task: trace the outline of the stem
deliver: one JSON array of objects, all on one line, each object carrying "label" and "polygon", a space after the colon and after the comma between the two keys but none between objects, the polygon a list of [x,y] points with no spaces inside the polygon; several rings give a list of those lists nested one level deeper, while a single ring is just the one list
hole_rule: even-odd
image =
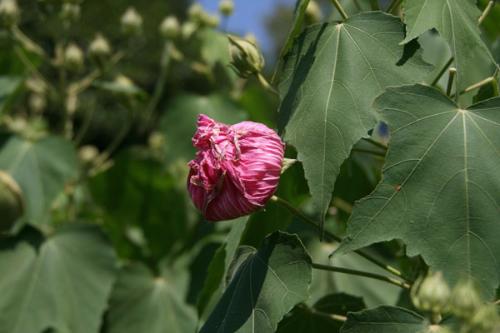
[{"label": "stem", "polygon": [[449,75],[446,92],[447,96],[450,96],[451,98],[451,93],[455,76],[456,76],[456,72],[457,72],[456,68],[453,67],[449,69]]},{"label": "stem", "polygon": [[344,20],[346,20],[348,19],[348,15],[347,14],[341,5],[338,0],[331,0],[333,4],[337,9]]},{"label": "stem", "polygon": [[13,26],[11,29],[12,34],[15,39],[16,40],[26,49],[42,57],[46,57],[45,51],[40,46],[21,31],[17,26]]},{"label": "stem", "polygon": [[404,289],[409,289],[412,287],[408,283],[386,276],[374,273],[345,268],[327,265],[324,265],[316,263],[312,263],[312,267],[315,269],[347,274],[365,277],[385,282],[392,284]]},{"label": "stem", "polygon": [[15,46],[14,50],[16,54],[24,65],[28,68],[28,70],[32,72],[33,75],[47,86],[47,88],[53,89],[52,85],[47,81],[41,73],[36,67],[29,59],[21,48]]},{"label": "stem", "polygon": [[[341,242],[342,240],[341,238],[326,230],[322,230],[322,228],[313,220],[296,208],[291,204],[285,200],[281,198],[274,195],[270,200],[288,210],[303,221],[310,225],[318,231],[323,233],[329,238],[334,241]],[[382,262],[376,258],[366,253],[361,250],[355,250],[354,252],[379,267],[387,271],[392,274],[401,278],[407,281],[411,280],[405,277],[404,277],[402,273],[397,269],[393,267]]]},{"label": "stem", "polygon": [[488,2],[488,3],[478,20],[478,25],[481,25],[484,20],[494,6],[496,1],[492,0]]},{"label": "stem", "polygon": [[277,90],[273,87],[271,85],[261,73],[256,73],[257,78],[260,83],[266,90],[271,92],[276,95],[279,96],[279,94]]},{"label": "stem", "polygon": [[434,79],[431,84],[431,86],[435,86],[439,81],[444,74],[452,63],[453,63],[454,59],[454,57],[450,57],[450,59],[448,60],[440,71]]},{"label": "stem", "polygon": [[330,319],[337,321],[343,322],[347,321],[347,317],[343,315],[326,313],[321,311],[319,311],[313,308],[310,308],[304,305],[299,305],[299,307],[315,315]]},{"label": "stem", "polygon": [[389,13],[393,13],[400,5],[402,1],[403,0],[393,0],[387,9],[388,14]]},{"label": "stem", "polygon": [[[489,77],[468,87],[463,90],[458,94],[461,95],[482,87],[495,81],[495,77]],[[455,94],[454,94],[450,97],[455,97]]]},{"label": "stem", "polygon": [[145,126],[148,127],[155,110],[163,94],[165,88],[168,69],[170,63],[171,57],[170,57],[172,46],[172,42],[169,41],[165,44],[161,58],[160,67],[160,74],[156,82],[155,88],[151,99],[146,109],[145,114]]}]

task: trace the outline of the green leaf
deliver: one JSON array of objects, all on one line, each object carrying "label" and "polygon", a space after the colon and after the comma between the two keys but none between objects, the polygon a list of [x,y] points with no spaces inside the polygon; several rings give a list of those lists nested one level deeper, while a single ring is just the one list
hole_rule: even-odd
[{"label": "green leaf", "polygon": [[290,315],[280,322],[277,333],[334,333],[339,332],[343,322],[331,315],[336,315],[345,316],[349,312],[360,311],[366,307],[362,299],[345,294],[332,294],[324,297],[315,304],[313,308],[309,308],[303,305],[300,305],[294,308]]},{"label": "green leaf", "polygon": [[430,67],[417,57],[409,59],[402,46],[397,45],[403,36],[403,25],[397,18],[379,12],[365,13],[350,17],[345,23],[339,24],[330,23],[309,28],[301,35],[286,62],[281,85],[282,103],[280,108],[281,128],[285,126],[285,140],[297,148],[299,160],[303,162],[306,176],[316,209],[324,216],[329,205],[336,178],[343,162],[348,156],[354,144],[376,125],[377,118],[371,107],[374,98],[388,86],[422,81]]},{"label": "green leaf", "polygon": [[11,95],[19,86],[21,82],[20,78],[16,76],[0,76],[0,115],[3,113],[6,106],[8,100]]},{"label": "green leaf", "polygon": [[110,308],[107,320],[107,326],[110,333],[162,333],[166,332],[179,333],[190,333],[195,332],[197,319],[194,310],[184,303],[177,293],[175,285],[171,284],[168,279],[153,276],[149,270],[140,264],[136,264],[123,269],[114,288],[110,302]]},{"label": "green leaf", "polygon": [[63,332],[84,333],[99,333],[101,318],[107,306],[107,300],[116,276],[116,262],[113,249],[95,226],[80,226],[72,225],[60,230],[44,241],[39,234],[33,236],[33,229],[24,230],[18,239],[10,240],[8,245],[5,241],[0,249],[0,287],[2,294],[0,301],[0,325],[2,332],[17,333],[39,333],[48,328]]},{"label": "green leaf", "polygon": [[279,322],[297,303],[305,301],[308,296],[308,290],[311,279],[311,260],[297,236],[276,232],[269,236],[257,252],[246,259],[240,266],[216,307],[201,330],[202,333],[213,332],[245,332],[250,331],[262,333],[275,332]]},{"label": "green leaf", "polygon": [[[407,26],[407,36],[402,43],[407,43],[428,30],[435,28],[447,41],[455,60],[455,67],[457,68],[456,81],[460,91],[472,84],[492,75],[495,70],[496,64],[488,48],[481,38],[478,23],[478,19],[481,13],[476,6],[476,0],[407,0],[403,1],[404,19]],[[478,72],[478,67],[482,69]]]},{"label": "green leaf", "polygon": [[245,113],[233,102],[228,98],[221,95],[212,94],[208,96],[186,95],[178,97],[168,106],[165,114],[160,121],[160,130],[164,134],[166,141],[166,146],[167,160],[172,161],[180,158],[186,161],[188,161],[194,158],[195,152],[190,139],[196,130],[196,123],[198,115],[203,113],[211,117],[220,122],[231,124],[245,120]]},{"label": "green leaf", "polygon": [[435,89],[419,85],[388,89],[375,103],[390,126],[392,136],[383,173],[383,180],[371,195],[356,203],[348,228],[348,235],[341,247],[342,252],[353,250],[377,242],[399,238],[407,244],[409,255],[421,254],[434,271],[443,271],[451,284],[462,278],[473,278],[485,296],[491,298],[500,281],[500,244],[497,236],[500,232],[498,217],[500,212],[500,181],[497,175],[500,162],[500,98],[494,98],[473,106],[466,110],[461,109],[448,98]]},{"label": "green leaf", "polygon": [[40,225],[48,222],[49,210],[54,199],[63,190],[65,183],[76,176],[78,163],[75,150],[71,143],[59,137],[47,137],[37,141],[30,141],[14,136],[5,143],[0,152],[0,169],[4,170],[12,176],[21,187],[27,208],[26,217],[30,223]]},{"label": "green leaf", "polygon": [[347,319],[340,332],[343,333],[385,333],[389,332],[406,333],[419,333],[426,332],[429,326],[429,324],[426,319],[419,315],[406,309],[386,306],[382,306],[377,308],[348,314]]}]

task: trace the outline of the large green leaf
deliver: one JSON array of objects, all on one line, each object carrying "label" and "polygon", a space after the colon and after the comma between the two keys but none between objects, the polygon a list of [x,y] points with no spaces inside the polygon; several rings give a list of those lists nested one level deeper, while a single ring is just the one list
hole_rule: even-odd
[{"label": "large green leaf", "polygon": [[415,313],[405,309],[395,307],[383,306],[381,307],[367,310],[356,313],[352,313],[348,314],[346,323],[343,326],[340,332],[343,333],[386,333],[390,332],[399,333],[420,333],[425,332],[429,325],[428,321],[423,317]]},{"label": "large green leaf", "polygon": [[408,59],[409,55],[398,43],[403,38],[403,26],[398,18],[382,13],[364,13],[351,17],[342,24],[329,23],[308,28],[296,42],[294,47],[286,61],[280,88],[283,100],[280,108],[281,128],[285,126],[285,140],[297,148],[299,160],[303,162],[306,175],[315,206],[323,216],[329,205],[336,178],[343,162],[348,156],[354,144],[376,125],[377,118],[371,107],[373,100],[387,86],[422,81],[430,67],[416,56]]},{"label": "large green leaf", "polygon": [[311,260],[297,236],[277,232],[267,237],[259,250],[247,257],[245,261],[241,263],[232,280],[216,307],[201,330],[202,333],[213,332],[275,332],[279,321],[298,303],[305,301],[308,296],[308,290],[311,279]]},{"label": "large green leaf", "polygon": [[144,266],[137,264],[123,269],[113,291],[110,302],[110,308],[107,320],[107,326],[110,333],[163,333],[167,332],[178,333],[194,333],[196,328],[196,316],[194,310],[184,303],[178,294],[175,286],[163,277],[156,277]]},{"label": "large green leaf", "polygon": [[65,183],[76,176],[77,170],[77,159],[75,150],[71,143],[59,137],[47,137],[37,141],[30,141],[14,136],[5,143],[0,152],[0,169],[4,170],[12,176],[21,187],[27,208],[26,216],[29,222],[33,224],[41,224],[46,223],[48,219],[50,206],[57,195],[63,190]]},{"label": "large green leaf", "polygon": [[[409,42],[426,31],[435,28],[447,41],[455,60],[454,62],[457,69],[456,81],[460,91],[468,86],[492,74],[495,70],[495,62],[488,48],[481,38],[478,26],[478,19],[481,13],[476,6],[476,0],[404,0],[403,5],[405,22],[407,26],[407,33],[403,43]],[[482,70],[478,71],[478,65]]]},{"label": "large green leaf", "polygon": [[101,318],[107,306],[107,300],[116,276],[116,263],[113,249],[95,226],[77,226],[73,225],[59,231],[45,240],[41,240],[39,235],[34,235],[32,229],[22,232],[18,239],[3,243],[0,249],[0,289],[3,295],[0,299],[0,331],[11,333],[39,333],[50,327],[61,332],[84,333],[99,333]]},{"label": "large green leaf", "polygon": [[16,76],[0,76],[0,116],[3,112],[6,104],[10,96],[19,86],[21,82],[20,78]]},{"label": "large green leaf", "polygon": [[381,112],[391,128],[392,136],[384,169],[383,180],[372,194],[356,204],[348,228],[348,236],[341,247],[342,252],[356,249],[376,242],[399,238],[407,244],[410,255],[421,254],[434,271],[443,271],[451,283],[462,277],[473,278],[486,297],[492,297],[500,279],[500,244],[497,239],[500,232],[500,180],[497,175],[500,162],[500,98],[491,99],[464,110],[438,91],[429,87],[416,85],[390,89],[378,98],[375,105]]},{"label": "large green leaf", "polygon": [[239,107],[228,98],[220,95],[201,96],[193,95],[185,95],[176,98],[172,103],[168,105],[165,115],[160,119],[160,128],[166,139],[166,154],[168,161],[173,161],[180,158],[187,161],[194,157],[195,151],[189,138],[193,135],[196,129],[196,123],[198,115],[203,113],[213,118],[218,121],[226,123],[235,123],[244,120],[245,116]]}]

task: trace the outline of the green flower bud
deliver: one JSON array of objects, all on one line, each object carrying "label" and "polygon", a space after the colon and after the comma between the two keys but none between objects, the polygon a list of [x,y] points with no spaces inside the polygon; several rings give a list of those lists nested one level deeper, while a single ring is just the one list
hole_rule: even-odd
[{"label": "green flower bud", "polygon": [[308,25],[309,24],[313,24],[318,22],[322,20],[322,14],[321,9],[317,2],[315,0],[311,0],[308,5],[306,9],[305,15],[305,19]]},{"label": "green flower bud", "polygon": [[167,16],[162,22],[159,29],[160,33],[164,38],[169,39],[174,39],[179,35],[180,31],[180,25],[178,19],[174,16]]},{"label": "green flower bud", "polygon": [[193,3],[188,9],[188,16],[191,21],[199,23],[202,19],[205,14],[204,10],[201,4],[197,3]]},{"label": "green flower bud", "polygon": [[61,19],[66,21],[73,22],[77,21],[80,17],[80,15],[81,9],[79,4],[64,3],[62,6],[61,13],[60,12]]},{"label": "green flower bud", "polygon": [[0,25],[6,27],[10,27],[14,26],[18,22],[20,15],[20,11],[18,6],[16,0],[0,0]]},{"label": "green flower bud", "polygon": [[478,311],[474,314],[470,321],[470,326],[472,327],[472,331],[476,333],[491,333],[492,330],[500,324],[500,318],[498,314],[497,305],[493,304],[487,304],[489,305],[484,305],[480,307]]},{"label": "green flower bud", "polygon": [[142,32],[143,20],[142,16],[132,7],[129,7],[126,11],[121,18],[121,24],[123,32],[128,35],[137,35]]},{"label": "green flower bud", "polygon": [[80,161],[85,165],[91,165],[95,160],[98,157],[99,153],[98,149],[94,146],[90,145],[86,145],[84,146],[83,146],[79,149],[78,154]]},{"label": "green flower bud", "polygon": [[211,15],[204,13],[206,14],[202,15],[201,24],[212,28],[216,28],[220,23],[220,18],[216,15]]},{"label": "green flower bud", "polygon": [[112,52],[111,47],[108,41],[103,35],[99,34],[96,35],[96,36],[90,44],[89,49],[89,55],[100,65],[102,65],[105,60],[110,56],[111,52]]},{"label": "green flower bud", "polygon": [[0,233],[8,232],[19,218],[24,214],[24,206],[22,192],[19,186],[16,182],[10,175],[3,171],[0,171],[0,217],[1,215],[0,224]]},{"label": "green flower bud", "polygon": [[84,62],[84,55],[81,49],[74,43],[70,43],[65,50],[64,55],[64,64],[66,68],[72,71],[77,72],[81,70],[83,66]]},{"label": "green flower bud", "polygon": [[35,93],[34,93],[30,95],[29,100],[29,106],[32,111],[36,114],[38,114],[42,113],[45,109],[47,105],[47,101],[45,96],[41,94]]},{"label": "green flower bud", "polygon": [[472,281],[468,280],[459,282],[454,288],[451,295],[450,304],[450,309],[452,313],[459,317],[467,319],[471,317],[479,308],[482,304],[481,299],[474,286]]},{"label": "green flower bud", "polygon": [[448,328],[444,326],[436,325],[431,325],[427,331],[425,332],[428,333],[452,333],[452,331]]},{"label": "green flower bud", "polygon": [[231,16],[234,10],[234,4],[233,0],[221,0],[219,3],[219,10],[222,15],[227,16]]},{"label": "green flower bud", "polygon": [[245,39],[233,36],[228,36],[230,43],[231,64],[236,72],[242,77],[246,78],[254,74],[260,73],[263,68],[265,63],[264,58],[262,54],[256,45]]},{"label": "green flower bud", "polygon": [[419,284],[415,284],[412,290],[412,299],[416,307],[424,311],[429,311],[433,313],[440,313],[444,311],[448,303],[450,296],[450,290],[441,272],[437,272],[427,275]]},{"label": "green flower bud", "polygon": [[190,21],[187,21],[182,25],[181,30],[182,38],[187,39],[189,39],[198,28],[198,24]]},{"label": "green flower bud", "polygon": [[148,139],[148,144],[151,149],[157,151],[161,150],[164,147],[165,143],[165,138],[161,133],[157,132],[152,132]]}]

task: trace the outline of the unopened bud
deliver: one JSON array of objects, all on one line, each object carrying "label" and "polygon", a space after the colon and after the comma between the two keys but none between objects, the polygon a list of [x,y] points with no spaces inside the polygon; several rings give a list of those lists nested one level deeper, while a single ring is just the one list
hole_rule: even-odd
[{"label": "unopened bud", "polygon": [[149,147],[153,150],[158,151],[162,149],[164,147],[165,143],[165,138],[161,133],[157,132],[153,132],[149,137],[148,142]]},{"label": "unopened bud", "polygon": [[448,303],[450,295],[450,290],[440,271],[435,273],[431,273],[420,282],[414,285],[412,291],[412,299],[415,306],[421,310],[436,313],[441,313],[446,307]]},{"label": "unopened bud", "polygon": [[450,309],[452,313],[459,317],[464,318],[469,318],[478,310],[482,303],[481,299],[471,280],[459,282],[454,288],[451,295],[450,304]]},{"label": "unopened bud", "polygon": [[32,111],[36,114],[38,114],[42,113],[45,109],[47,105],[47,101],[45,96],[41,94],[35,93],[34,93],[30,95],[29,100],[29,106]]},{"label": "unopened bud", "polygon": [[231,63],[234,69],[240,76],[245,78],[251,75],[255,74],[260,73],[264,66],[264,58],[262,54],[259,50],[256,45],[245,39],[233,36],[228,36],[230,44]]},{"label": "unopened bud", "polygon": [[489,305],[484,305],[480,307],[478,311],[474,314],[470,321],[470,325],[474,333],[491,333],[494,328],[499,324],[500,319],[497,311],[497,305],[493,304],[487,304]]},{"label": "unopened bud", "polygon": [[182,26],[181,30],[182,38],[187,39],[189,39],[198,28],[198,23],[195,23],[191,21],[186,21]]},{"label": "unopened bud", "polygon": [[159,29],[160,33],[164,38],[169,39],[173,39],[177,37],[179,35],[180,31],[180,25],[178,19],[174,16],[167,16],[162,22]]},{"label": "unopened bud", "polygon": [[0,217],[1,215],[0,224],[0,233],[8,232],[19,218],[24,214],[24,208],[22,192],[16,181],[7,173],[3,171],[0,171]]},{"label": "unopened bud", "polygon": [[61,14],[60,12],[61,19],[71,22],[75,22],[76,21],[80,18],[80,14],[81,10],[80,5],[76,4],[69,3],[65,3],[62,5]]},{"label": "unopened bud", "polygon": [[219,3],[219,10],[221,14],[225,16],[231,16],[234,10],[234,4],[233,0],[221,0]]},{"label": "unopened bud", "polygon": [[448,328],[444,326],[436,325],[431,325],[426,332],[427,333],[452,333],[452,331]]},{"label": "unopened bud", "polygon": [[20,11],[18,6],[16,0],[0,0],[0,24],[5,27],[10,27],[14,25],[18,22],[20,15]]},{"label": "unopened bud", "polygon": [[260,45],[259,44],[256,36],[252,33],[247,33],[244,37],[244,39],[248,40],[248,41],[256,46]]},{"label": "unopened bud", "polygon": [[203,8],[201,4],[197,3],[193,3],[188,9],[188,16],[191,21],[199,23],[202,19],[205,13]]},{"label": "unopened bud", "polygon": [[72,71],[78,72],[82,69],[84,62],[84,55],[81,49],[74,43],[70,43],[65,50],[64,55],[64,64],[66,68]]},{"label": "unopened bud", "polygon": [[305,19],[307,24],[313,24],[319,22],[322,18],[322,14],[321,9],[317,2],[315,0],[311,0],[308,5],[306,9],[305,15]]},{"label": "unopened bud", "polygon": [[206,14],[202,15],[201,24],[202,24],[208,27],[215,28],[220,24],[220,19],[217,15],[213,15]]},{"label": "unopened bud", "polygon": [[143,18],[133,7],[129,7],[126,11],[121,18],[121,24],[123,32],[128,35],[136,35],[141,33],[143,24]]},{"label": "unopened bud", "polygon": [[109,56],[111,53],[111,47],[107,39],[101,34],[97,34],[96,36],[91,43],[89,47],[89,51],[91,56],[95,57],[102,58]]},{"label": "unopened bud", "polygon": [[90,145],[85,145],[80,148],[78,152],[78,155],[81,162],[86,165],[92,164],[94,160],[98,157],[99,153],[98,149],[94,146]]}]

